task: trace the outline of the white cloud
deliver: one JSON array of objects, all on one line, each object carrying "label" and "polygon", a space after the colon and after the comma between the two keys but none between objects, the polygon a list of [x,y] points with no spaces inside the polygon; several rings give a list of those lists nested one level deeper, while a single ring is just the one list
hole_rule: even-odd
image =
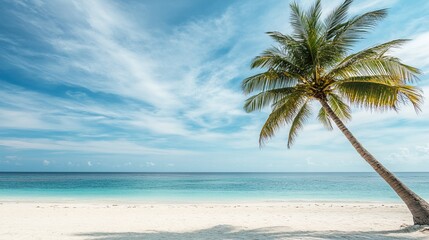
[{"label": "white cloud", "polygon": [[[158,134],[190,135],[186,125],[190,121],[204,128],[216,128],[230,122],[236,116],[242,115],[241,102],[243,98],[239,92],[232,91],[227,83],[239,73],[230,61],[225,62],[210,60],[214,51],[228,41],[234,34],[235,19],[230,11],[213,19],[192,21],[160,36],[143,37],[144,32],[128,20],[124,12],[106,3],[84,1],[67,6],[66,17],[59,15],[64,12],[59,6],[37,10],[53,17],[49,20],[36,14],[27,17],[35,26],[39,37],[58,50],[50,58],[54,60],[26,63],[26,55],[10,54],[11,62],[50,81],[58,81],[66,84],[79,85],[95,92],[105,92],[142,101],[153,106],[154,110],[139,109],[141,113],[130,114],[128,119],[122,120],[128,125],[145,128]],[[25,128],[48,129],[46,121],[36,114],[41,112],[36,106],[32,115],[25,112],[8,112],[1,115],[8,117],[2,121],[5,128]],[[76,22],[68,37],[63,36],[59,20]],[[79,121],[62,116],[60,120],[66,120],[50,127],[59,129],[59,126],[70,125]],[[64,106],[70,110],[81,110],[89,108],[68,102]],[[79,100],[86,97],[85,94],[68,91],[68,95]],[[87,77],[75,77],[72,72],[83,72]],[[8,121],[13,114],[23,122]],[[30,102],[37,96],[29,96],[22,101]],[[11,103],[17,98],[12,96],[6,101]],[[117,36],[126,36],[129,41],[124,41]],[[28,54],[39,56],[40,52],[35,51]],[[144,41],[139,43],[140,47],[134,41]],[[87,109],[93,112],[97,109]],[[29,106],[37,105],[33,103]],[[78,128],[83,126],[73,126]]]},{"label": "white cloud", "polygon": [[[127,19],[126,14],[113,6],[106,3],[95,2],[67,5],[67,13],[62,12],[61,3],[49,8],[41,8],[30,6],[47,15],[52,16],[50,19],[42,18],[37,14],[26,16],[34,25],[39,37],[59,50],[55,53],[55,63],[42,61],[23,64],[26,60],[25,55],[14,63],[52,81],[60,81],[67,84],[79,85],[96,92],[103,92],[116,94],[122,97],[131,97],[154,106],[153,110],[139,108],[135,102],[132,106],[106,106],[90,101],[84,93],[69,91],[66,94],[81,102],[63,100],[25,91],[14,89],[0,93],[8,103],[14,103],[13,110],[4,108],[3,128],[25,128],[47,130],[61,129],[75,131],[92,130],[85,122],[89,120],[139,131],[143,129],[159,135],[178,135],[182,136],[209,135],[217,135],[211,129],[227,126],[237,117],[245,115],[241,108],[243,96],[229,85],[230,80],[240,75],[247,57],[239,58],[249,54],[242,52],[245,46],[253,46],[248,42],[239,47],[241,43],[231,45],[233,53],[226,61],[213,58],[213,53],[236,36],[235,30],[242,14],[238,8],[229,10],[218,17],[189,22],[161,36],[150,36]],[[66,22],[77,22],[65,38],[58,20]],[[74,71],[84,72],[88,77],[70,77]],[[117,35],[130,37],[131,41],[122,41]],[[142,48],[136,47],[134,40],[143,41]],[[201,130],[190,129],[190,123]],[[80,113],[91,113],[91,118]],[[96,11],[86,11],[96,6]],[[39,52],[28,52],[37,56]],[[15,117],[20,121],[11,121]],[[261,33],[259,38],[266,38]],[[246,33],[252,37],[254,33]]]},{"label": "white cloud", "polygon": [[429,143],[425,144],[427,145],[418,145],[415,147],[417,152],[425,155],[429,155]]},{"label": "white cloud", "polygon": [[146,162],[146,164],[145,162],[146,166],[150,167],[155,166],[155,163],[151,162]]},{"label": "white cloud", "polygon": [[43,165],[47,166],[50,165],[51,162],[47,160],[44,160],[42,161]]},{"label": "white cloud", "polygon": [[361,0],[359,1],[355,1],[350,10],[351,15],[352,14],[360,14],[364,12],[376,10],[378,9],[391,7],[393,5],[398,1],[396,0]]},{"label": "white cloud", "polygon": [[429,73],[429,44],[428,46],[429,38],[429,31],[428,31],[412,36],[408,36],[411,40],[409,43],[405,44],[402,48],[395,50],[392,54],[401,58],[407,64],[421,68],[425,73]]},{"label": "white cloud", "polygon": [[428,152],[426,148],[425,147],[415,146],[412,146],[408,147],[400,147],[389,154],[385,159],[388,164],[402,165],[406,166],[407,165],[423,165],[428,163]]},{"label": "white cloud", "polygon": [[[323,157],[335,159],[348,158],[347,151],[353,151],[339,131],[328,132],[313,120],[307,125],[291,151],[286,150],[287,129],[281,130],[262,151],[258,150],[259,131],[267,112],[248,115],[241,109],[244,98],[239,88],[239,81],[250,74],[248,67],[251,58],[273,43],[263,32],[274,30],[288,32],[288,2],[272,1],[272,8],[267,8],[265,2],[250,2],[233,4],[223,13],[185,22],[165,30],[157,28],[156,23],[134,21],[131,9],[113,2],[89,1],[57,2],[42,7],[27,4],[34,14],[16,13],[18,18],[25,19],[36,40],[53,48],[52,52],[27,49],[11,39],[0,36],[0,41],[14,45],[20,52],[4,53],[8,62],[24,69],[39,81],[82,87],[89,93],[79,90],[67,90],[62,97],[39,93],[4,84],[0,90],[0,129],[9,130],[60,131],[51,138],[47,136],[42,138],[18,137],[0,139],[0,145],[17,150],[31,149],[35,150],[166,156],[187,156],[192,154],[209,158],[229,153],[239,158],[296,159],[306,159],[309,151],[324,153]],[[420,127],[405,123],[399,128],[385,124],[410,121],[424,124],[428,111],[416,116],[409,107],[399,114],[394,113],[374,114],[363,111],[356,111],[352,122],[347,125],[372,148],[378,149],[385,145],[378,136],[394,136],[411,133],[416,140],[425,139]],[[413,36],[414,40],[396,52],[405,62],[427,69],[425,43],[428,37],[426,32]],[[364,0],[355,2],[352,7],[353,13],[391,6],[395,1],[374,1]],[[408,136],[409,144],[402,142],[395,144],[393,148],[406,147],[417,141]],[[323,1],[324,9],[332,9],[339,1]],[[107,95],[121,101],[107,100],[91,96],[99,94]],[[308,165],[321,164],[315,158],[303,163]],[[337,157],[327,152],[333,149],[340,151]],[[31,61],[30,57],[40,57],[44,61]],[[386,148],[385,152],[391,151],[393,145]],[[145,162],[145,166],[151,166],[152,162]],[[428,109],[427,103],[422,109]]]},{"label": "white cloud", "polygon": [[105,140],[95,141],[84,141],[80,140],[74,141],[70,141],[46,139],[29,139],[22,138],[18,139],[0,139],[0,146],[18,149],[51,150],[52,151],[72,151],[83,152],[104,153],[123,154],[146,155],[168,155],[170,154],[181,155],[185,154],[190,155],[194,153],[192,151],[163,148],[153,148],[123,140],[115,140],[109,141]]}]

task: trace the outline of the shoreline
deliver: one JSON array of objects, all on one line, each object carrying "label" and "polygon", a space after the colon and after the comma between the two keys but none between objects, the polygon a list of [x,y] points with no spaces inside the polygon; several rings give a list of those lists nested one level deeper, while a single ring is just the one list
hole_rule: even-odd
[{"label": "shoreline", "polygon": [[269,202],[265,201],[241,203],[237,202],[219,203],[157,203],[105,202],[101,201],[91,202],[40,202],[5,201],[0,198],[0,239],[53,239],[96,240],[175,239],[344,239],[429,239],[429,233],[420,231],[423,228],[403,227],[412,224],[412,217],[404,204],[396,203],[350,202],[327,202],[323,201],[301,202]]},{"label": "shoreline", "polygon": [[250,203],[248,204],[257,203],[284,203],[282,204],[295,203],[347,203],[364,204],[368,203],[375,204],[397,204],[399,205],[404,204],[399,198],[397,201],[371,200],[334,199],[286,199],[282,200],[276,199],[216,199],[218,200],[210,199],[183,199],[178,200],[156,199],[130,198],[90,198],[92,197],[84,198],[69,198],[47,197],[33,198],[35,197],[4,197],[0,197],[0,203],[107,203],[130,204],[225,204],[238,203],[243,204]]}]

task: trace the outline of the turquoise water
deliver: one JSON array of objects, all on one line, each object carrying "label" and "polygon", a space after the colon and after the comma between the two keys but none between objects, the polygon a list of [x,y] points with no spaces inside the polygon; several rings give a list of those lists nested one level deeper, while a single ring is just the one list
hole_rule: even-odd
[{"label": "turquoise water", "polygon": [[[362,201],[386,201],[395,202],[400,200],[384,181],[374,173],[0,173],[0,199],[21,199],[25,200],[38,198],[61,199],[95,199],[177,201],[198,201],[203,200],[212,201],[235,200],[261,200],[265,201],[276,200],[339,200]],[[396,175],[412,189],[423,197],[429,200],[429,173],[399,173]]]}]

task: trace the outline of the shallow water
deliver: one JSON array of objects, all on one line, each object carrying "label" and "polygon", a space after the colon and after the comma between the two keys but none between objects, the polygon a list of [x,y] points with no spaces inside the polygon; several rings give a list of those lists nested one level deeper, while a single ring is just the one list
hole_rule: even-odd
[{"label": "shallow water", "polygon": [[[0,173],[0,199],[32,199],[37,198],[86,199],[149,200],[184,201],[201,200],[213,201],[234,200],[265,200],[339,200],[362,201],[383,201],[396,202],[400,200],[384,181],[374,173]],[[429,200],[429,173],[397,173],[398,177],[412,189],[423,197]]]}]

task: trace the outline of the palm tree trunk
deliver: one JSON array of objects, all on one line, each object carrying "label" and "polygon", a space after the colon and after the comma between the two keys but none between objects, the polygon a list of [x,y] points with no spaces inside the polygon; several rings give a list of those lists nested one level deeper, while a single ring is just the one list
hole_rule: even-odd
[{"label": "palm tree trunk", "polygon": [[411,190],[404,184],[391,172],[387,169],[368,152],[357,140],[338,117],[333,111],[328,104],[324,99],[319,99],[321,104],[331,118],[346,137],[356,150],[377,173],[384,179],[404,202],[412,214],[413,218],[414,224],[419,225],[429,225],[429,204],[415,193]]}]

